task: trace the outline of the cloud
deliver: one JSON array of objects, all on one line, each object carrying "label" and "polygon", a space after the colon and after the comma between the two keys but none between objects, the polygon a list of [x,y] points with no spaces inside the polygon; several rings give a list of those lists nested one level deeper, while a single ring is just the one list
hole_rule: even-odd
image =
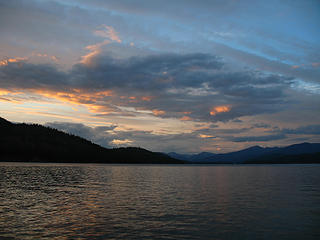
[{"label": "cloud", "polygon": [[199,134],[199,137],[202,138],[215,138],[215,136],[203,134]]},{"label": "cloud", "polygon": [[92,45],[90,45],[86,46],[86,49],[90,51],[89,53],[81,57],[81,61],[80,62],[87,65],[91,64],[91,59],[92,59],[100,54],[101,54],[101,48],[106,45],[110,43],[110,41],[108,40],[103,40],[105,41]]},{"label": "cloud", "polygon": [[270,141],[281,140],[287,138],[285,134],[273,134],[275,135],[271,135],[253,136],[248,136],[232,137],[228,137],[227,139],[234,142],[266,142]]},{"label": "cloud", "polygon": [[[310,3],[305,2],[299,6],[285,2],[277,3],[277,9],[286,9],[286,14],[281,14],[277,11],[272,12],[268,11],[270,3],[263,1],[223,1],[201,1],[167,1],[160,3],[145,1],[140,1],[133,3],[129,1],[77,1],[73,0],[67,1],[56,0],[48,1],[29,1],[18,0],[14,1],[2,1],[1,6],[2,34],[2,42],[12,44],[14,38],[18,46],[26,48],[39,48],[46,49],[50,40],[50,48],[70,56],[70,50],[82,54],[80,49],[92,41],[92,29],[96,29],[97,34],[111,41],[111,37],[114,41],[122,40],[123,45],[131,41],[144,48],[154,49],[159,52],[169,51],[184,52],[207,52],[213,50],[217,54],[234,59],[239,63],[244,63],[262,70],[303,78],[308,78],[317,81],[319,72],[315,71],[291,68],[292,65],[299,65],[303,62],[315,63],[319,62],[319,45],[314,40],[319,36],[317,23],[319,19],[318,4],[314,2]],[[204,17],[193,19],[195,13]],[[296,17],[298,13],[309,17]],[[297,25],[288,27],[287,22]],[[118,35],[114,29],[121,33],[121,39]],[[297,29],[294,33],[289,29]],[[230,34],[236,37],[230,38]],[[306,36],[312,36],[311,40]],[[302,32],[308,34],[298,34]]]},{"label": "cloud", "polygon": [[273,127],[269,124],[263,123],[257,123],[252,125],[254,126],[252,127],[257,128],[269,128]]},{"label": "cloud", "polygon": [[[265,75],[255,72],[229,72],[222,69],[223,63],[215,56],[204,54],[189,54],[185,55],[169,54],[153,56],[137,57],[121,60],[104,56],[100,56],[96,58],[93,65],[89,68],[85,68],[76,65],[73,72],[91,79],[90,86],[85,86],[88,87],[98,85],[114,89],[122,94],[126,91],[138,95],[150,95],[154,96],[152,100],[147,103],[137,102],[130,104],[135,107],[140,107],[148,109],[160,109],[166,112],[165,117],[177,117],[177,112],[192,112],[190,118],[215,121],[232,119],[240,116],[253,115],[266,112],[273,112],[279,110],[279,106],[286,100],[285,90],[288,88],[292,78],[275,75]],[[229,103],[226,105],[217,105],[226,107],[224,112],[229,114],[212,114],[212,103]],[[180,114],[179,118],[184,117]]]},{"label": "cloud", "polygon": [[110,142],[115,145],[120,145],[125,146],[130,144],[134,142],[133,141],[128,139],[122,139],[124,140],[117,139],[115,139]]},{"label": "cloud", "polygon": [[192,118],[188,116],[184,116],[179,119],[182,121],[191,121],[192,119]]},{"label": "cloud", "polygon": [[[264,135],[259,135],[251,128],[239,128],[227,129],[215,127],[195,130],[187,133],[171,134],[156,134],[151,131],[142,131],[129,129],[121,130],[117,125],[113,125],[90,127],[83,124],[67,122],[52,122],[45,125],[88,139],[93,142],[108,148],[126,146],[140,146],[153,151],[172,152],[170,151],[181,152],[199,152],[199,150],[214,151],[225,143],[234,146],[231,148],[224,148],[222,152],[233,151],[254,145],[260,144],[264,142],[270,142],[269,145],[276,141],[282,140],[289,144],[307,140],[306,138],[298,137],[291,138],[289,135],[293,134],[297,136],[308,134],[318,134],[320,127],[316,125],[297,128],[294,130],[290,130],[285,129],[281,132],[268,132]],[[245,137],[240,135],[246,134]]]},{"label": "cloud", "polygon": [[0,67],[0,77],[1,89],[15,91],[28,91],[32,93],[66,102],[86,105],[89,110],[98,114],[105,114],[120,111],[118,107],[130,107],[137,110],[143,110],[159,117],[174,118],[185,120],[206,121],[227,121],[243,116],[250,116],[258,114],[279,111],[281,107],[287,101],[286,92],[293,78],[251,71],[239,72],[233,72],[224,68],[224,62],[217,56],[199,53],[189,54],[165,54],[141,56],[117,59],[99,52],[88,57],[90,64],[75,64],[71,70],[65,71],[60,70],[54,65],[10,62]]},{"label": "cloud", "polygon": [[14,58],[6,58],[2,60],[0,60],[0,66],[6,66],[10,63],[16,63],[23,62],[29,58],[25,57],[16,57]]},{"label": "cloud", "polygon": [[220,113],[223,113],[228,112],[232,109],[231,108],[230,106],[215,106],[217,107],[213,107],[210,112],[210,115],[214,116]]},{"label": "cloud", "polygon": [[120,38],[117,33],[112,26],[108,26],[104,24],[103,23],[98,29],[94,31],[94,34],[101,37],[107,38],[113,41],[120,43],[122,42]]},{"label": "cloud", "polygon": [[86,49],[90,51],[89,53],[81,57],[81,59],[80,63],[87,65],[93,64],[92,63],[92,59],[93,59],[98,56],[102,53],[102,48],[107,45],[114,41],[115,42],[120,43],[122,42],[117,33],[112,26],[108,26],[104,24],[94,31],[94,34],[101,37],[106,38],[104,41],[91,45],[86,46]]},{"label": "cloud", "polygon": [[281,129],[280,132],[286,134],[296,134],[309,135],[307,134],[316,135],[320,135],[320,125],[306,125],[308,126],[303,126],[296,128],[291,128],[293,129],[287,128]]},{"label": "cloud", "polygon": [[170,151],[185,152],[187,147],[188,151],[195,152],[200,148],[201,142],[199,142],[199,137],[197,133],[167,134],[155,134],[150,131],[124,130],[118,130],[116,125],[104,126],[90,127],[83,124],[67,122],[50,122],[45,125],[71,134],[83,137],[93,142],[108,148],[126,146],[138,146],[143,147],[149,150],[155,151],[170,152]]},{"label": "cloud", "polygon": [[60,130],[65,132],[71,134],[82,137],[95,143],[105,147],[112,147],[112,142],[114,138],[115,138],[113,134],[109,133],[109,131],[113,131],[117,126],[114,125],[106,126],[89,127],[85,125],[80,123],[62,122],[50,122],[45,124],[46,126]]},{"label": "cloud", "polygon": [[236,135],[238,134],[247,132],[251,130],[251,128],[224,128],[217,126],[211,126],[208,128],[199,129],[196,131],[195,132],[199,134],[203,134],[208,135],[208,134],[217,136],[222,137],[226,136],[227,135]]},{"label": "cloud", "polygon": [[21,89],[42,89],[55,90],[69,86],[68,79],[68,74],[64,72],[57,69],[54,65],[44,64],[34,64],[26,62],[8,62],[7,64],[0,67],[0,84],[1,89]]},{"label": "cloud", "polygon": [[159,110],[156,109],[152,110],[152,111],[155,116],[158,116],[165,115],[166,112],[162,110]]}]

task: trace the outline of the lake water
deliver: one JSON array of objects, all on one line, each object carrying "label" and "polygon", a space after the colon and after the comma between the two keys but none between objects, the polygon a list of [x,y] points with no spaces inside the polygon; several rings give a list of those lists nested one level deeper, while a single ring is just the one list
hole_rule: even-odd
[{"label": "lake water", "polygon": [[13,163],[0,163],[0,239],[204,239],[320,239],[320,165],[259,165],[201,166],[117,165]]}]

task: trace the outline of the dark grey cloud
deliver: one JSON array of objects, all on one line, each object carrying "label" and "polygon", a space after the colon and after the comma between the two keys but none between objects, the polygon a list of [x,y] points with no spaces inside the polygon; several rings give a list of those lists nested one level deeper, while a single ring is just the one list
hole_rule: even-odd
[{"label": "dark grey cloud", "polygon": [[[286,91],[290,86],[292,78],[278,75],[263,74],[256,71],[232,72],[224,67],[224,63],[219,57],[208,54],[197,53],[193,54],[166,54],[132,57],[125,59],[119,59],[108,56],[99,55],[90,59],[90,64],[76,64],[70,71],[61,71],[55,65],[33,64],[27,62],[11,63],[0,67],[0,81],[2,88],[13,89],[38,89],[77,93],[72,91],[79,89],[89,93],[106,90],[111,90],[115,92],[115,96],[96,99],[79,98],[77,102],[87,104],[96,104],[111,109],[120,106],[134,107],[138,109],[154,110],[155,109],[164,111],[161,117],[172,117],[179,118],[184,116],[184,112],[189,112],[188,117],[194,120],[209,121],[226,121],[243,116],[250,116],[262,113],[271,113],[281,110],[287,101]],[[229,111],[210,114],[212,108],[221,105],[230,107]],[[141,100],[131,101],[120,96],[134,96]],[[143,96],[152,96],[150,100],[142,101]]]},{"label": "dark grey cloud", "polygon": [[85,87],[121,88],[135,90],[143,89],[141,90],[156,91],[172,87],[194,87],[199,86],[204,82],[203,78],[206,77],[204,71],[209,71],[220,69],[223,64],[217,57],[207,54],[195,53],[197,54],[166,54],[137,57],[133,57],[126,59],[116,59],[109,56],[98,56],[91,59],[91,65],[78,64],[74,66],[71,74],[77,77],[81,76],[81,79],[75,79]]},{"label": "dark grey cloud", "polygon": [[254,126],[252,127],[257,128],[269,128],[273,127],[269,124],[263,123],[257,123],[252,125]]},{"label": "dark grey cloud", "polygon": [[[202,45],[208,49],[208,42],[212,42],[217,50],[221,52],[225,55],[233,56],[238,55],[240,61],[245,61],[251,65],[255,65],[267,71],[278,72],[285,74],[294,74],[294,76],[311,80],[316,81],[320,71],[312,69],[292,69],[292,64],[286,62],[306,63],[317,62],[320,60],[318,55],[314,53],[319,51],[319,44],[315,41],[304,38],[304,34],[295,34],[306,31],[306,29],[299,29],[308,21],[309,30],[315,34],[315,29],[319,28],[319,16],[318,14],[319,4],[314,1],[306,2],[302,4],[298,4],[284,1],[277,3],[279,8],[277,11],[270,11],[270,3],[263,1],[179,1],[171,1],[158,3],[143,0],[141,1],[135,1],[134,4],[130,1],[95,1],[85,2],[85,5],[93,6],[108,9],[112,9],[122,14],[145,18],[156,16],[162,19],[166,19],[181,23],[178,25],[188,25],[188,30],[192,29],[192,32],[197,36],[197,40],[200,44],[198,52]],[[233,48],[236,44],[231,44],[227,40],[237,38],[237,43],[247,48],[251,49],[251,52],[244,51],[242,55],[240,50],[245,48]],[[288,39],[288,23],[299,23],[292,26],[293,31]],[[297,18],[295,14],[305,14],[304,17]],[[226,49],[222,47],[221,42],[224,42]],[[195,11],[198,15],[197,19],[194,18]],[[180,29],[181,34],[188,35]],[[196,43],[192,43],[193,47],[195,47]],[[170,39],[173,43],[175,39]]]},{"label": "dark grey cloud", "polygon": [[320,135],[320,125],[306,125],[308,126],[303,126],[296,128],[286,128],[279,130],[278,131],[282,132],[280,133],[288,134],[292,134],[309,135],[307,134],[316,135]]},{"label": "dark grey cloud", "polygon": [[32,64],[25,61],[16,62],[10,63],[4,66],[0,66],[0,87],[8,89],[37,89],[60,90],[70,86],[68,74],[62,71],[59,71],[57,67],[53,65],[43,64]]},{"label": "dark grey cloud", "polygon": [[[250,71],[242,72],[230,72],[223,68],[224,64],[218,57],[207,54],[188,54],[184,55],[172,54],[159,55],[142,57],[135,57],[127,59],[113,59],[109,57],[100,56],[92,60],[92,65],[76,65],[71,73],[77,76],[81,76],[81,81],[77,81],[84,87],[102,87],[114,89],[119,92],[124,94],[129,93],[139,95],[151,95],[155,98],[151,101],[131,103],[130,105],[136,107],[144,107],[148,109],[159,109],[167,111],[162,117],[176,117],[176,112],[192,112],[191,117],[195,119],[199,119],[212,121],[227,120],[242,116],[278,111],[286,100],[286,95],[285,91],[290,85],[294,78],[277,75],[268,75],[257,72]],[[212,107],[226,104],[232,106],[232,111],[220,113],[213,117],[209,114]],[[86,81],[90,78],[90,82]]]},{"label": "dark grey cloud", "polygon": [[227,134],[228,135],[233,135],[247,132],[252,128],[210,128],[206,129],[202,129],[195,131],[195,133],[204,134],[215,135],[222,136]]},{"label": "dark grey cloud", "polygon": [[234,142],[266,142],[270,141],[281,140],[287,138],[285,134],[275,134],[271,135],[255,136],[248,136],[232,137],[228,137],[227,139]]},{"label": "dark grey cloud", "polygon": [[[275,11],[270,11],[270,3],[265,1],[236,1],[232,0],[224,1],[163,1],[159,2],[143,0],[139,1],[101,1],[71,0],[67,1],[55,0],[47,1],[25,0],[0,1],[0,24],[2,32],[0,39],[15,44],[20,47],[30,44],[31,49],[48,49],[48,43],[61,53],[71,54],[70,49],[78,51],[88,45],[94,44],[92,32],[98,25],[107,24],[114,26],[128,43],[132,41],[141,42],[144,47],[165,51],[187,52],[194,51],[200,51],[209,52],[213,47],[215,53],[236,58],[239,63],[245,62],[251,66],[255,66],[262,70],[280,73],[314,81],[318,81],[319,69],[292,69],[292,64],[283,62],[304,62],[309,64],[320,61],[318,52],[320,47],[316,35],[310,39],[304,37],[311,36],[319,27],[319,17],[318,10],[320,5],[315,1],[306,1],[300,4],[285,1],[275,4],[280,7]],[[291,31],[287,24],[291,22],[297,23],[293,27],[298,28]],[[296,34],[301,31],[307,31],[309,34]],[[306,14],[297,18],[295,13]],[[238,49],[251,49],[250,53]],[[307,23],[308,28],[300,29]],[[231,35],[229,41],[222,41],[226,39]],[[196,12],[198,18],[194,18]],[[289,38],[287,32],[291,33]]]},{"label": "dark grey cloud", "polygon": [[115,125],[107,126],[89,127],[85,125],[80,123],[60,122],[52,122],[44,124],[46,125],[46,126],[57,129],[61,131],[78,136],[82,137],[95,143],[105,147],[110,147],[112,146],[110,142],[113,140],[114,136],[107,131],[113,131],[116,127]]}]

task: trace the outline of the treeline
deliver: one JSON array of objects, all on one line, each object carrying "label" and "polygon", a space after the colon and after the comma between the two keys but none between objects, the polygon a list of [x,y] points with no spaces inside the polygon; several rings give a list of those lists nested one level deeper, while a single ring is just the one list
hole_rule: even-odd
[{"label": "treeline", "polygon": [[150,152],[144,149],[131,147],[127,148],[107,149],[80,137],[59,131],[55,129],[36,124],[16,124],[9,122],[2,118],[0,121],[0,161],[12,161],[35,162],[59,162],[63,163],[67,162],[80,163],[184,163],[161,153]]}]

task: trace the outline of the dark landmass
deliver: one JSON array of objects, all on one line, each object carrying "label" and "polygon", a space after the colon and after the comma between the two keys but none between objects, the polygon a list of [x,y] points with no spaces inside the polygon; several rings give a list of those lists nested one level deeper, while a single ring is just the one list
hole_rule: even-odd
[{"label": "dark landmass", "polygon": [[209,158],[215,155],[217,155],[216,154],[209,152],[203,152],[196,154],[180,154],[175,152],[171,152],[166,155],[169,155],[171,157],[176,159],[185,161],[198,162],[204,161]]},{"label": "dark landmass", "polygon": [[151,152],[145,149],[132,147],[124,148],[107,149],[91,142],[80,137],[62,132],[55,129],[36,124],[14,124],[0,117],[0,161],[33,162],[84,163],[131,163],[154,164],[175,164],[184,163],[183,161],[172,158],[162,153]]},{"label": "dark landmass", "polygon": [[23,123],[19,124],[12,123],[0,117],[0,161],[33,162],[87,163],[130,163],[153,164],[179,164],[183,163],[200,164],[261,164],[270,163],[274,164],[295,163],[320,163],[320,143],[306,143],[296,144],[285,147],[278,147],[264,148],[259,146],[255,146],[239,151],[222,154],[216,154],[208,152],[204,152],[197,154],[180,154],[172,152],[167,154],[153,152],[140,148],[132,147],[108,149],[100,146],[80,137],[73,135],[48,127],[36,124],[27,124]]},{"label": "dark landmass", "polygon": [[268,155],[253,159],[245,161],[244,163],[247,164],[285,164],[289,163],[293,164],[293,163],[297,164],[310,163],[320,163],[320,152],[316,152],[318,153],[306,154],[286,155],[280,155],[276,154]]},{"label": "dark landmass", "polygon": [[[192,155],[182,155],[175,153],[170,153],[167,155],[174,157],[194,163],[217,164],[251,164],[270,163],[274,164],[295,163],[320,163],[320,143],[302,143],[300,144],[296,144],[285,147],[270,147],[264,148],[259,146],[255,146],[239,151],[222,154],[212,154],[211,157],[209,153]],[[202,158],[196,158],[199,156],[209,156]]]}]

